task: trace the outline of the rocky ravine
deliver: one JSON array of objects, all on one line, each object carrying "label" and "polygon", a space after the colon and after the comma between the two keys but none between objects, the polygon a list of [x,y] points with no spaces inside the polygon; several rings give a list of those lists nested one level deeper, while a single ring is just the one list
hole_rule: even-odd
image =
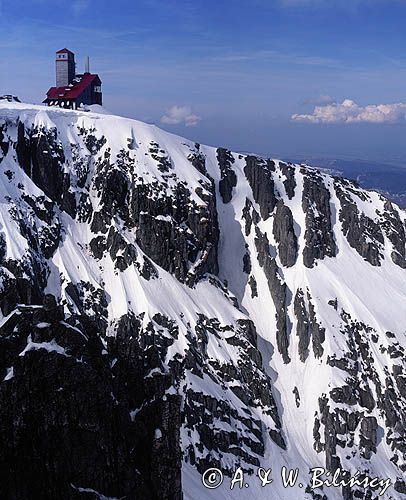
[{"label": "rocky ravine", "polygon": [[275,481],[270,491],[251,480],[249,494],[251,498],[316,499],[378,499],[378,490],[339,488],[309,489],[308,469],[319,466],[393,479],[383,498],[401,499],[405,495],[406,446],[405,305],[406,292],[405,213],[376,193],[364,191],[351,182],[323,174],[314,169],[195,144],[143,123],[108,115],[68,111],[14,103],[0,103],[0,310],[0,380],[0,497],[10,499],[89,499],[106,498],[147,499],[246,498],[247,492],[224,485],[213,493],[202,486],[200,476],[209,467],[221,467],[228,476],[240,465],[251,479],[258,465],[278,471],[283,465],[300,468],[304,489],[284,489]]}]

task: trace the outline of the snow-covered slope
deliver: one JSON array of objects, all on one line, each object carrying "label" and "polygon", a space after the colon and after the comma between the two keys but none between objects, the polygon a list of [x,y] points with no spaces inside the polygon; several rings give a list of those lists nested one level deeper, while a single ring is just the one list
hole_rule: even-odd
[{"label": "snow-covered slope", "polygon": [[[405,492],[406,449],[405,304],[406,295],[405,212],[380,196],[306,166],[292,165],[197,144],[140,122],[104,114],[53,109],[19,103],[0,103],[0,180],[1,292],[0,367],[4,372],[0,386],[1,416],[0,437],[10,442],[0,454],[0,466],[9,476],[0,486],[6,498],[23,498],[28,488],[45,498],[96,498],[101,495],[130,498],[182,498],[189,500],[247,498],[247,490],[251,499],[375,498],[382,489],[326,487],[312,491],[309,469],[319,467],[393,480],[382,498],[401,498]],[[202,486],[201,475],[211,466],[224,470],[224,483],[213,491]],[[280,476],[281,467],[299,468],[302,487],[284,488]],[[27,474],[19,452],[57,464],[36,469],[37,476]],[[49,429],[66,439],[68,461],[58,447],[42,441]],[[241,465],[250,489],[230,488],[230,476]],[[32,396],[29,387],[48,383],[53,373],[63,373],[56,386]],[[256,474],[258,467],[272,468],[273,483],[263,488]],[[32,449],[21,436],[30,427],[41,439]],[[83,392],[83,411],[78,413],[76,387],[65,381],[78,380]],[[33,418],[26,399],[48,416]],[[89,451],[102,437],[99,461]],[[68,394],[63,411],[58,390]],[[93,399],[105,390],[105,400]],[[120,423],[107,433],[111,421]]]}]

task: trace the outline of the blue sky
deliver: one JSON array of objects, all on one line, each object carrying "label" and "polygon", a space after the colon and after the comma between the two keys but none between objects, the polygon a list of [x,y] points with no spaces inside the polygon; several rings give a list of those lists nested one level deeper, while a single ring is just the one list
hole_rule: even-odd
[{"label": "blue sky", "polygon": [[69,2],[53,0],[0,0],[0,93],[15,93],[28,102],[40,102],[49,86],[54,85],[54,51],[66,46],[75,52],[79,70],[83,70],[84,57],[91,56],[91,70],[99,73],[103,81],[104,106],[114,112],[157,124],[169,130],[205,143],[228,146],[234,149],[291,156],[300,155],[351,157],[401,162],[406,158],[406,107],[392,104],[406,103],[406,0],[114,0],[73,0]]}]

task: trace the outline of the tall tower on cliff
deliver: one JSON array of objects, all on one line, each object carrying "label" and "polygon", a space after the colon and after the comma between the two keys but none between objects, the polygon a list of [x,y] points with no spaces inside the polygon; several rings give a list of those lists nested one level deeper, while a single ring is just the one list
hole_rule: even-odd
[{"label": "tall tower on cliff", "polygon": [[77,109],[84,105],[91,105],[95,104],[102,105],[102,82],[98,75],[90,73],[89,61],[87,60],[84,74],[76,74],[75,61],[74,53],[65,48],[56,52],[56,86],[49,89],[47,93],[47,98],[42,102],[52,106],[58,106],[71,109]]},{"label": "tall tower on cliff", "polygon": [[65,48],[56,52],[56,87],[63,87],[68,85],[72,82],[75,77],[75,62],[74,53]]}]

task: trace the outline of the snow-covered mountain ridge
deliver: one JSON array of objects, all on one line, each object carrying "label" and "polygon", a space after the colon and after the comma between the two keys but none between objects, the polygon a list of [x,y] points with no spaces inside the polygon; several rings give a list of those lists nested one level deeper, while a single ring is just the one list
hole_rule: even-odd
[{"label": "snow-covered mountain ridge", "polygon": [[[3,318],[0,329],[0,437],[4,447],[0,452],[1,498],[92,498],[165,499],[248,498],[308,499],[377,498],[379,490],[338,488],[310,491],[308,469],[319,466],[393,480],[383,498],[403,498],[406,451],[405,303],[406,293],[406,213],[380,195],[306,166],[293,165],[197,144],[141,122],[104,114],[70,111],[16,103],[0,103],[0,307]],[[204,489],[200,475],[211,466],[221,468],[228,477],[240,465],[250,477],[249,490],[229,489],[227,481],[217,490]],[[258,466],[280,471],[281,467],[299,468],[304,488],[285,489],[277,480],[266,489],[254,477]]]}]

